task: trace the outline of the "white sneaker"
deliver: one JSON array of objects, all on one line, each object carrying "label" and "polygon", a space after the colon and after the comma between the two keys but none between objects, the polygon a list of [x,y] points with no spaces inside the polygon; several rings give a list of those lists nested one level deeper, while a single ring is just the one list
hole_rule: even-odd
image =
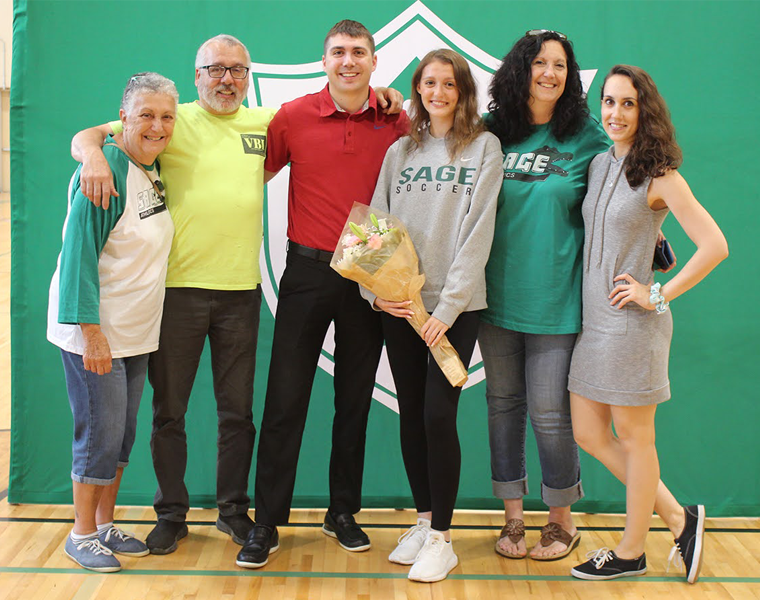
[{"label": "white sneaker", "polygon": [[410,580],[422,582],[433,582],[445,579],[450,571],[458,565],[458,559],[453,550],[452,544],[445,541],[443,534],[437,531],[430,530],[425,543],[419,553],[417,559],[410,570],[408,577]]},{"label": "white sneaker", "polygon": [[431,529],[431,521],[427,519],[418,518],[417,524],[405,532],[398,540],[398,545],[388,557],[389,561],[395,563],[403,565],[412,565],[423,546]]}]

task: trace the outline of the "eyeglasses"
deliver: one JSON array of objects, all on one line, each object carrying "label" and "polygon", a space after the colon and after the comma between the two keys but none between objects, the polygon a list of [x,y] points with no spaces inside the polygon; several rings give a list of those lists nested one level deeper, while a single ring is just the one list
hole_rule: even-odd
[{"label": "eyeglasses", "polygon": [[560,40],[565,41],[567,40],[567,36],[560,32],[552,30],[542,29],[534,29],[526,32],[526,36],[530,37],[537,36],[548,33],[555,34],[559,37]]},{"label": "eyeglasses", "polygon": [[205,65],[198,68],[207,70],[209,77],[216,79],[222,79],[228,70],[233,78],[240,80],[244,79],[248,76],[249,68],[240,66],[226,67],[219,65]]}]

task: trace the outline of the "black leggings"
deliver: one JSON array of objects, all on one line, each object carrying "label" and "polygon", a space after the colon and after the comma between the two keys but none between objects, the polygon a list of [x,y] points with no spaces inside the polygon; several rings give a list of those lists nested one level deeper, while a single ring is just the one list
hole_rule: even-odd
[{"label": "black leggings", "polygon": [[[440,369],[422,339],[406,320],[383,313],[383,328],[389,360],[396,388],[400,415],[400,431],[402,454],[416,508],[420,512],[432,511],[432,529],[445,532],[450,526],[459,485],[461,457],[456,421],[461,388],[452,386]],[[446,335],[458,353],[465,366],[469,365],[477,337],[479,318],[479,312],[467,312],[461,314]]]}]

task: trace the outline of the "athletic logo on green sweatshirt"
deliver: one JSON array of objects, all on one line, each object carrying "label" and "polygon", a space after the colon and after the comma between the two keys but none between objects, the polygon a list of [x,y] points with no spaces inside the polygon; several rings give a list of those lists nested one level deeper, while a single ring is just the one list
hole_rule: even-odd
[{"label": "athletic logo on green sweatshirt", "polygon": [[545,146],[526,153],[510,152],[505,157],[504,164],[504,178],[513,180],[529,182],[546,180],[550,175],[555,174],[565,178],[569,173],[554,163],[558,161],[573,161],[573,154],[569,152],[561,152],[556,148]]}]

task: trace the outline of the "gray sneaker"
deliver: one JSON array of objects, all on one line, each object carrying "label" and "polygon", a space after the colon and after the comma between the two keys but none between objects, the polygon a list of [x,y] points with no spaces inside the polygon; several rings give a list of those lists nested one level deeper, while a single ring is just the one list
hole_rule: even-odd
[{"label": "gray sneaker", "polygon": [[80,566],[87,569],[103,573],[120,571],[121,567],[120,563],[109,549],[103,546],[97,537],[89,538],[82,541],[76,542],[69,536],[67,536],[64,549],[65,554]]},{"label": "gray sneaker", "polygon": [[136,557],[141,557],[149,554],[149,550],[144,542],[137,539],[131,534],[122,530],[115,526],[113,526],[97,536],[101,545],[110,550],[112,553]]}]

